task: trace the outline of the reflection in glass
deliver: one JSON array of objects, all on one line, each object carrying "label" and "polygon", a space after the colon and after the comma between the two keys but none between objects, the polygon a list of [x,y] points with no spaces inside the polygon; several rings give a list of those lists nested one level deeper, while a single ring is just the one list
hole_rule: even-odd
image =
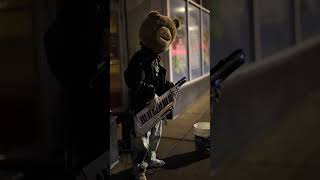
[{"label": "reflection in glass", "polygon": [[188,77],[189,72],[188,74],[187,47],[186,25],[186,5],[185,1],[181,0],[171,0],[170,3],[170,14],[171,18],[176,18],[180,20],[181,24],[181,25],[177,32],[177,36],[175,40],[172,44],[170,48],[172,62],[172,66],[173,82],[176,82],[183,77]]},{"label": "reflection in glass", "polygon": [[203,26],[202,43],[202,50],[203,68],[204,72],[202,73],[204,74],[208,73],[210,68],[210,14],[203,12]]},{"label": "reflection in glass", "polygon": [[201,76],[201,57],[200,48],[201,44],[200,39],[200,11],[198,8],[191,4],[189,4],[189,35],[190,41],[189,39],[190,44],[189,45],[189,52],[190,56],[189,60],[191,72],[191,79],[194,79],[200,76]]}]

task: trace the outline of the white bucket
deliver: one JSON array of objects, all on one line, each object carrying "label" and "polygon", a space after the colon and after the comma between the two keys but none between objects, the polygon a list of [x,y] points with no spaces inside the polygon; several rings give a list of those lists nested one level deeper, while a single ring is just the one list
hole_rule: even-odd
[{"label": "white bucket", "polygon": [[196,149],[199,153],[203,155],[207,155],[210,154],[210,123],[208,122],[199,122],[195,124],[194,125],[195,145]]},{"label": "white bucket", "polygon": [[194,131],[194,135],[205,138],[208,138],[210,135],[210,122],[199,122],[193,125],[194,129],[193,127]]}]

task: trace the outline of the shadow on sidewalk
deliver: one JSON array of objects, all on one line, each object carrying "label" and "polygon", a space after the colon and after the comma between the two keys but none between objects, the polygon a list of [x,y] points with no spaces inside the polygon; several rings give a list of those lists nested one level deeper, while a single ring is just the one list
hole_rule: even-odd
[{"label": "shadow on sidewalk", "polygon": [[198,161],[205,159],[209,157],[209,154],[202,154],[197,151],[187,152],[189,153],[180,154],[176,155],[165,158],[164,160],[166,163],[164,167],[164,169],[175,169],[186,166]]},{"label": "shadow on sidewalk", "polygon": [[116,174],[111,175],[110,178],[110,179],[115,180],[128,180],[133,179],[131,172],[131,169],[127,169],[125,170],[120,172]]}]

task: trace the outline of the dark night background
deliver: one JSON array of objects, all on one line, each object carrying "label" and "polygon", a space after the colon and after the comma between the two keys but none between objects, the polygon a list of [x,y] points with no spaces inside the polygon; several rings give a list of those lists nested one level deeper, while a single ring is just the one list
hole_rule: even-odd
[{"label": "dark night background", "polygon": [[26,0],[22,1],[0,1],[1,39],[0,46],[1,58],[1,84],[0,97],[1,101],[0,150],[0,179],[5,179],[18,174],[17,179],[19,179],[19,172],[23,172],[25,179],[61,179],[70,177],[107,150],[109,146],[108,129],[108,116],[109,112],[108,101],[108,69],[106,65],[106,60],[109,53],[107,49],[108,27],[108,12],[109,6],[107,1],[71,1],[49,0],[45,1],[37,0]]}]

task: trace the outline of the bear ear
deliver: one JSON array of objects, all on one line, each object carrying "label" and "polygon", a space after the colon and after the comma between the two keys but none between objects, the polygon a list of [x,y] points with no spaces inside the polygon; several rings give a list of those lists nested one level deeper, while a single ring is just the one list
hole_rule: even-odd
[{"label": "bear ear", "polygon": [[177,29],[180,27],[180,23],[181,24],[179,19],[173,19],[174,22]]},{"label": "bear ear", "polygon": [[148,17],[155,17],[160,16],[160,13],[157,11],[151,11],[148,13]]}]

